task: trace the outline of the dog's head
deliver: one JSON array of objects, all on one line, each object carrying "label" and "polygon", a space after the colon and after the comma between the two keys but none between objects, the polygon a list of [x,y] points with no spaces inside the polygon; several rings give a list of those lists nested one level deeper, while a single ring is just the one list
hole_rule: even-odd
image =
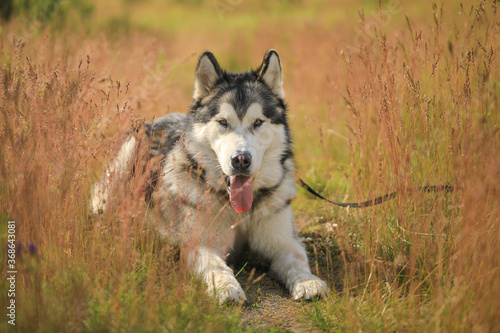
[{"label": "dog's head", "polygon": [[279,57],[276,51],[270,49],[265,55],[262,63],[257,70],[240,73],[229,73],[221,69],[213,54],[207,51],[201,54],[196,68],[194,90],[194,102],[191,109],[192,129],[192,138],[200,149],[197,158],[210,171],[222,173],[226,180],[233,208],[238,212],[247,212],[252,207],[253,193],[263,182],[269,183],[274,178],[281,177],[282,162],[286,154],[290,154],[290,139],[287,127],[286,110],[282,85],[282,71]]}]

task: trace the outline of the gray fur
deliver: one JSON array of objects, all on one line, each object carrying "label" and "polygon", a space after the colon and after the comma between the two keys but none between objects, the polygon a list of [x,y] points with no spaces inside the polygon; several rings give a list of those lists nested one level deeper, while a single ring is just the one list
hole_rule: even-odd
[{"label": "gray fur", "polygon": [[[161,180],[156,188],[162,214],[158,228],[165,236],[179,243],[187,258],[187,264],[193,273],[204,280],[210,294],[214,294],[220,303],[229,300],[241,301],[245,299],[245,294],[225,261],[228,254],[236,256],[246,245],[270,263],[271,273],[288,288],[295,299],[326,296],[327,290],[326,284],[311,273],[305,249],[296,236],[290,204],[296,192],[293,174],[295,170],[290,132],[288,127],[286,105],[283,99],[281,63],[275,50],[269,50],[258,70],[239,73],[229,73],[221,69],[214,56],[209,52],[204,52],[200,57],[195,75],[194,101],[189,114],[170,114],[145,125],[151,147],[150,158],[159,156],[162,161]],[[231,161],[232,156],[242,151],[251,158],[251,163],[245,173],[251,180],[251,190],[253,201],[248,212],[237,213],[229,201],[228,180],[241,175]],[[99,198],[93,200],[94,209]]]}]

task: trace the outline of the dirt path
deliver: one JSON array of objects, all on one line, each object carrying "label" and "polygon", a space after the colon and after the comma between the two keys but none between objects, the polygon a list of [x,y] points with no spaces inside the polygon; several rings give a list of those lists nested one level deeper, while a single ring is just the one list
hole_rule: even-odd
[{"label": "dirt path", "polygon": [[303,306],[307,306],[308,302],[298,302],[292,299],[286,289],[276,281],[266,275],[257,282],[252,284],[251,280],[254,280],[263,274],[265,274],[265,270],[261,268],[255,270],[253,278],[249,280],[251,273],[251,268],[245,267],[245,270],[239,274],[238,279],[243,282],[243,287],[246,291],[247,301],[242,308],[242,325],[246,327],[250,326],[256,329],[260,328],[265,329],[273,328],[286,331],[299,332],[309,332],[312,330],[304,324],[301,319]]},{"label": "dirt path", "polygon": [[[241,309],[242,321],[242,326],[265,330],[272,328],[284,331],[299,332],[309,332],[314,331],[314,327],[311,327],[303,311],[313,306],[312,302],[306,301],[295,301],[290,295],[286,288],[267,275],[267,267],[256,258],[247,255],[242,262],[244,267],[236,267],[235,272],[239,272],[237,278],[246,292],[247,300]],[[342,283],[342,276],[338,273],[334,278],[330,272],[329,278],[326,278],[329,268],[324,265],[324,260],[320,257],[318,259],[318,265],[316,265],[316,260],[309,248],[308,251],[313,272],[318,266],[322,278],[329,282],[329,290],[340,290]],[[343,271],[341,267],[340,257],[336,257],[338,261],[335,266],[336,271]],[[317,253],[319,256],[323,253]]]}]

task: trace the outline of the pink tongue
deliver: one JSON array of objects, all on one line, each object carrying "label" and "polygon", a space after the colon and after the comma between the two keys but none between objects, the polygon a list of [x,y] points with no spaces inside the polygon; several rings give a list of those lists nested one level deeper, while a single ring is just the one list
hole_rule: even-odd
[{"label": "pink tongue", "polygon": [[248,177],[241,175],[237,176],[230,176],[230,201],[232,206],[237,213],[247,212],[251,209],[253,201],[253,188],[252,190],[253,181],[251,177]]}]

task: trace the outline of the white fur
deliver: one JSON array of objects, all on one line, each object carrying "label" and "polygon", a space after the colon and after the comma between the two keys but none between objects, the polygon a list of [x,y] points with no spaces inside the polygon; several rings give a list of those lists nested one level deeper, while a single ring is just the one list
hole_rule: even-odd
[{"label": "white fur", "polygon": [[135,151],[136,139],[134,136],[129,136],[123,144],[114,160],[107,169],[103,178],[94,186],[92,191],[91,206],[90,208],[92,212],[96,214],[100,211],[104,211],[106,208],[108,199],[112,184],[115,179],[121,179],[126,171]]},{"label": "white fur", "polygon": [[200,58],[198,67],[196,73],[195,80],[193,97],[195,100],[201,98],[207,94],[217,79],[218,74],[214,65],[211,61],[208,56],[205,55]]},{"label": "white fur", "polygon": [[[202,162],[208,163],[207,159],[212,161],[214,152],[218,161],[216,162],[224,174],[231,175],[231,156],[238,151],[248,151],[252,156],[252,162],[249,175],[256,176],[254,185],[256,189],[263,186],[271,186],[272,182],[277,183],[281,177],[280,173],[281,169],[280,160],[285,142],[285,130],[283,125],[273,125],[263,114],[261,105],[254,103],[250,105],[243,119],[239,119],[233,107],[227,103],[222,103],[219,113],[215,119],[207,124],[194,124],[193,137],[203,147],[203,151],[209,152],[207,157],[202,154]],[[265,121],[260,127],[253,129],[253,124],[258,118]],[[217,121],[222,119],[227,120],[228,128],[226,129],[219,125]],[[262,164],[265,155],[267,163]]]},{"label": "white fur", "polygon": [[[226,103],[221,105],[218,115],[214,120],[206,124],[195,124],[185,148],[203,164],[211,187],[223,190],[226,185],[223,179],[225,175],[230,173],[230,157],[236,150],[245,150],[251,152],[252,156],[251,174],[254,178],[254,192],[260,188],[281,184],[271,197],[252,214],[236,214],[228,202],[222,203],[213,202],[196,182],[189,179],[179,179],[183,171],[177,168],[178,163],[168,162],[165,168],[164,184],[175,184],[177,178],[180,182],[162,190],[166,193],[175,193],[188,199],[196,208],[185,208],[184,216],[190,216],[181,222],[187,229],[185,234],[181,237],[187,251],[191,270],[207,283],[207,291],[211,294],[215,293],[219,303],[230,299],[238,301],[245,299],[243,291],[237,282],[230,268],[225,264],[224,257],[230,251],[237,252],[243,242],[248,242],[251,250],[267,258],[271,263],[271,270],[274,276],[286,286],[294,299],[309,299],[316,296],[324,296],[327,292],[327,284],[311,273],[304,248],[295,235],[291,209],[285,203],[296,194],[295,184],[291,174],[294,170],[293,160],[286,161],[284,170],[279,162],[286,145],[285,129],[283,125],[271,124],[270,120],[265,117],[259,104],[251,104],[244,117],[240,120],[232,106]],[[180,148],[173,151],[170,161],[182,159],[183,153]],[[265,121],[260,128],[253,130],[252,125],[257,118]],[[216,121],[223,118],[228,122],[228,129],[224,128]]]},{"label": "white fur", "polygon": [[222,303],[229,299],[235,300],[237,302],[246,300],[245,293],[237,281],[231,269],[227,266],[220,253],[218,253],[214,250],[206,247],[200,246],[189,253],[188,258],[188,263],[196,275],[201,276],[203,280],[207,285],[207,292],[211,295],[215,296],[220,303]]},{"label": "white fur", "polygon": [[282,76],[282,72],[279,58],[277,54],[274,50],[270,50],[267,52],[273,52],[269,59],[269,64],[266,71],[263,73],[262,78],[275,94],[281,98],[284,99],[285,96],[283,88]]},{"label": "white fur", "polygon": [[[296,195],[295,183],[292,175],[295,166],[290,158],[283,169],[280,162],[282,152],[286,147],[286,139],[283,125],[272,124],[263,114],[261,105],[252,104],[241,121],[237,116],[233,108],[223,104],[219,113],[227,119],[230,129],[225,132],[215,120],[205,124],[196,124],[184,142],[176,145],[165,161],[162,186],[159,191],[162,214],[161,222],[158,226],[160,232],[181,245],[191,271],[206,283],[208,293],[215,296],[219,303],[231,300],[238,302],[246,300],[245,293],[224,260],[230,251],[237,255],[242,243],[248,243],[251,249],[271,262],[270,268],[273,275],[285,285],[294,299],[307,299],[325,296],[327,292],[327,284],[311,273],[304,247],[297,238],[294,231],[292,211],[286,202]],[[273,195],[265,200],[252,214],[237,214],[228,202],[215,200],[209,188],[222,191],[226,189],[224,163],[230,163],[229,156],[237,149],[246,149],[252,153],[254,191],[264,187],[272,187],[279,184]],[[107,169],[104,177],[93,189],[91,209],[96,213],[105,208],[113,179],[122,177],[133,156],[136,140],[132,135],[122,146],[117,156]],[[195,157],[205,169],[208,187],[204,187],[187,173],[183,166],[187,163],[186,150]],[[251,124],[258,118],[265,121],[258,131],[252,129]]]},{"label": "white fur", "polygon": [[[242,249],[242,245],[248,243],[251,250],[269,260],[272,274],[287,287],[294,299],[307,299],[325,296],[327,292],[327,284],[311,273],[304,247],[295,235],[292,212],[288,202],[297,194],[293,177],[294,165],[292,158],[281,162],[284,151],[288,148],[285,124],[273,124],[264,115],[262,105],[254,103],[249,106],[243,118],[239,119],[236,111],[230,103],[222,103],[215,118],[207,123],[196,123],[180,142],[176,144],[165,160],[158,194],[162,215],[159,227],[160,232],[179,244],[186,255],[188,267],[207,284],[207,293],[215,296],[220,303],[230,300],[239,302],[246,299],[244,292],[225,260],[229,252],[236,256]],[[216,193],[226,193],[226,176],[231,175],[231,156],[238,151],[248,151],[253,158],[249,171],[253,181],[254,194],[264,187],[276,189],[248,213],[237,214],[224,196]],[[121,177],[132,157],[136,140],[131,136],[123,145],[115,159],[107,170],[104,179],[94,186],[91,208],[95,213],[105,208],[111,182],[115,174]],[[217,63],[205,53],[200,58],[196,73],[194,99],[207,98],[220,70]],[[281,68],[277,53],[271,50],[266,54],[267,66],[262,65],[259,76],[279,98],[284,98]],[[203,170],[185,170],[193,165],[187,158],[187,153],[194,158]],[[259,127],[253,126],[257,118],[265,122]],[[218,120],[227,120],[227,127],[221,126]],[[192,174],[200,176],[203,172],[203,182]]]}]

